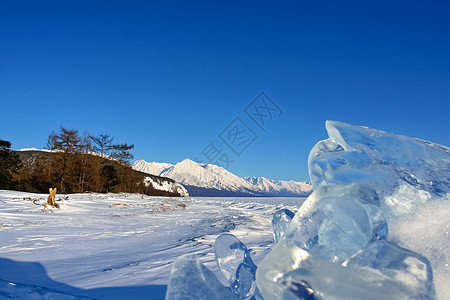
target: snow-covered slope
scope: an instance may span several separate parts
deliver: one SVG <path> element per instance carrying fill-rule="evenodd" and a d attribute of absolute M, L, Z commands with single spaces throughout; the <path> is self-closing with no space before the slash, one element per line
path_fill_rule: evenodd
<path fill-rule="evenodd" d="M 311 184 L 308 182 L 297 182 L 292 180 L 286 181 L 278 181 L 270 179 L 263 177 L 244 177 L 244 179 L 251 183 L 259 188 L 259 190 L 263 191 L 269 194 L 276 195 L 281 195 L 286 196 L 291 194 L 294 195 L 304 195 L 311 192 L 312 188 Z"/>
<path fill-rule="evenodd" d="M 149 176 L 144 178 L 144 184 L 147 186 L 151 185 L 154 188 L 158 190 L 166 191 L 174 193 L 178 193 L 183 197 L 189 197 L 189 194 L 185 187 L 180 184 L 176 182 L 172 182 L 167 180 L 161 180 L 160 178 L 156 177 L 151 177 Z"/>
<path fill-rule="evenodd" d="M 142 172 L 150 174 L 159 176 L 164 170 L 169 168 L 173 166 L 172 164 L 166 163 L 151 162 L 147 162 L 143 160 L 139 160 L 135 162 L 134 161 L 133 168 Z"/>
<path fill-rule="evenodd" d="M 185 186 L 191 196 L 275 196 L 303 196 L 308 195 L 311 191 L 311 185 L 307 182 L 283 181 L 277 181 L 260 177 L 252 177 L 242 178 L 232 173 L 221 167 L 211 164 L 205 164 L 197 163 L 189 159 L 186 159 L 174 165 L 164 163 L 146 162 L 142 160 L 137 161 L 133 164 L 133 168 L 139 171 L 171 178 Z"/>

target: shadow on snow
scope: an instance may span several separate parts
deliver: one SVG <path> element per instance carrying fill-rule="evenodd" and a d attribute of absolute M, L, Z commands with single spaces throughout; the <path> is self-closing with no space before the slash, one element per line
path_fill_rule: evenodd
<path fill-rule="evenodd" d="M 37 262 L 22 262 L 4 258 L 0 258 L 0 280 L 4 282 L 1 286 L 9 283 L 13 283 L 28 288 L 43 290 L 56 293 L 69 294 L 73 296 L 88 297 L 99 299 L 164 299 L 167 287 L 168 286 L 162 285 L 134 286 L 120 287 L 107 287 L 91 289 L 82 289 L 59 282 L 55 281 L 48 277 L 47 272 L 43 265 Z M 0 289 L 0 296 L 7 296 L 4 290 Z"/>

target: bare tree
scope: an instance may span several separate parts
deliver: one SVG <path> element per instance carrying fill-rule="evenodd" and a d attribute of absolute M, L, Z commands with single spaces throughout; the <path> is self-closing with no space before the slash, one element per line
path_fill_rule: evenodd
<path fill-rule="evenodd" d="M 48 137 L 47 142 L 45 146 L 46 149 L 51 150 L 55 150 L 55 146 L 57 139 L 57 135 L 53 130 Z"/>
<path fill-rule="evenodd" d="M 90 136 L 91 139 L 93 143 L 93 150 L 103 155 L 107 154 L 111 151 L 113 146 L 112 145 L 113 137 L 112 137 L 107 133 L 103 133 L 97 136 Z"/>
<path fill-rule="evenodd" d="M 53 150 L 60 150 L 60 152 L 54 154 L 56 159 L 52 160 L 55 172 L 59 186 L 59 190 L 62 192 L 71 192 L 73 188 L 73 181 L 71 178 L 74 168 L 77 168 L 74 154 L 80 153 L 81 147 L 81 139 L 77 130 L 67 129 L 61 126 L 59 134 L 52 132 L 48 138 L 48 146 Z"/>
<path fill-rule="evenodd" d="M 80 151 L 83 153 L 87 153 L 91 152 L 94 148 L 93 144 L 92 143 L 92 137 L 89 133 L 85 132 L 84 132 L 82 137 L 80 139 Z"/>
<path fill-rule="evenodd" d="M 63 152 L 70 153 L 74 153 L 79 151 L 81 146 L 81 139 L 78 133 L 78 130 L 71 129 L 67 129 L 61 126 L 60 133 L 53 137 L 50 137 L 53 133 L 48 137 L 53 139 L 54 148 L 58 150 L 62 150 Z"/>
<path fill-rule="evenodd" d="M 80 153 L 76 153 L 76 161 L 78 166 L 75 171 L 77 175 L 78 179 L 78 192 L 85 192 L 85 185 L 92 170 L 92 161 L 89 155 L 93 148 L 92 143 L 91 137 L 86 131 L 81 138 L 80 149 Z"/>

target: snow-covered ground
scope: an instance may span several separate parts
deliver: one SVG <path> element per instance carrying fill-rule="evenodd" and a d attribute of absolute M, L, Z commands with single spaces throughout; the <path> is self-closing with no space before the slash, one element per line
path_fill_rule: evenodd
<path fill-rule="evenodd" d="M 204 263 L 226 284 L 214 261 L 213 245 L 217 236 L 224 232 L 231 232 L 244 242 L 250 250 L 256 265 L 274 245 L 271 225 L 272 213 L 281 208 L 287 208 L 295 212 L 306 198 L 185 198 L 151 197 L 132 194 L 83 194 L 57 195 L 62 210 L 44 208 L 42 204 L 46 202 L 47 195 L 8 191 L 0 191 L 0 300 L 5 287 L 12 287 L 9 283 L 22 284 L 27 287 L 39 286 L 70 294 L 101 299 L 163 299 L 172 262 L 181 255 L 189 253 L 199 253 Z"/>

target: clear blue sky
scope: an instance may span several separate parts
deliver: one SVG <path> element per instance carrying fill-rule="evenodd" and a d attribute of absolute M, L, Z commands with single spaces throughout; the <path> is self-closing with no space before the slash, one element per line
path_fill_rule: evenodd
<path fill-rule="evenodd" d="M 4 1 L 0 10 L 0 138 L 12 141 L 14 150 L 25 147 L 43 147 L 50 132 L 62 126 L 96 134 L 108 132 L 120 143 L 135 143 L 135 159 L 174 163 L 187 157 L 195 158 L 211 141 L 234 161 L 228 169 L 240 176 L 263 176 L 276 179 L 308 180 L 307 157 L 311 148 L 317 141 L 326 138 L 324 123 L 327 118 L 420 138 L 450 146 L 450 5 L 448 1 L 357 1 L 161 1 L 158 5 L 143 1 Z M 238 116 L 258 137 L 238 157 L 224 144 L 219 135 Z M 244 109 L 261 91 L 265 91 L 284 113 L 267 121 L 264 132 L 245 114 Z"/>

